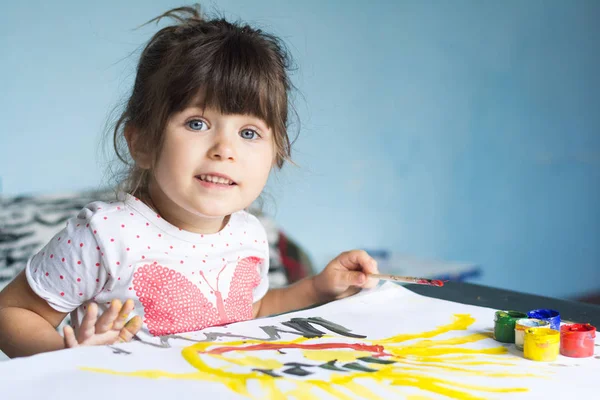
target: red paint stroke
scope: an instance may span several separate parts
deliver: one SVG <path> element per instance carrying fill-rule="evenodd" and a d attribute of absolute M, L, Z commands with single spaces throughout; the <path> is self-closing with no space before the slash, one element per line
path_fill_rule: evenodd
<path fill-rule="evenodd" d="M 444 286 L 444 283 L 445 281 L 433 279 L 420 279 L 416 282 L 419 284 L 421 284 L 433 286 L 440 287 Z"/>
<path fill-rule="evenodd" d="M 380 345 L 371 345 L 356 343 L 328 343 L 306 344 L 289 344 L 267 343 L 263 343 L 255 345 L 240 347 L 236 346 L 220 347 L 209 350 L 201 353 L 210 354 L 221 354 L 232 351 L 247 351 L 268 350 L 295 349 L 313 350 L 334 349 L 352 349 L 358 351 L 367 351 L 373 353 L 377 356 L 390 356 L 390 354 L 384 353 L 384 346 Z"/>

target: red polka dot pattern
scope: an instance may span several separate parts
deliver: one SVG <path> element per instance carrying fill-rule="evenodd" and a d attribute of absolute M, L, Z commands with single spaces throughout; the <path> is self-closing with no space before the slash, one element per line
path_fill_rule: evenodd
<path fill-rule="evenodd" d="M 143 306 L 145 315 L 144 321 L 147 325 L 150 333 L 156 336 L 166 335 L 199 330 L 209 326 L 213 326 L 220 320 L 217 311 L 213 304 L 209 302 L 199 289 L 180 273 L 157 264 L 147 265 L 138 268 L 134 275 L 133 286 L 136 294 Z"/>
<path fill-rule="evenodd" d="M 31 265 L 40 286 L 53 294 L 53 300 L 59 304 L 83 303 L 92 300 L 100 304 L 122 295 L 138 299 L 142 306 L 146 332 L 156 336 L 195 331 L 213 326 L 251 319 L 256 288 L 262 283 L 259 267 L 265 266 L 264 248 L 256 245 L 264 240 L 261 229 L 244 231 L 247 225 L 246 217 L 229 230 L 213 235 L 200 234 L 190 238 L 194 243 L 182 241 L 172 229 L 161 230 L 153 223 L 124 207 L 121 211 L 115 206 L 107 207 L 110 218 L 100 215 L 98 219 L 93 216 L 101 207 L 96 206 L 71 222 L 69 228 L 44 248 L 36 260 L 39 265 Z M 241 259 L 244 255 L 260 256 Z M 123 212 L 114 214 L 115 209 Z"/>
<path fill-rule="evenodd" d="M 151 334 L 157 336 L 167 335 L 199 330 L 212 326 L 252 319 L 253 289 L 260 284 L 260 276 L 257 266 L 264 261 L 258 257 L 248 257 L 239 261 L 233 275 L 228 295 L 223 302 L 226 315 L 219 315 L 218 308 L 204 296 L 200 289 L 179 272 L 157 264 L 147 264 L 139 267 L 134 274 L 133 285 L 134 290 L 144 308 L 144 320 Z"/>
<path fill-rule="evenodd" d="M 261 278 L 257 268 L 259 264 L 263 262 L 263 259 L 256 257 L 247 257 L 239 260 L 233 276 L 228 296 L 224 301 L 225 309 L 229 323 L 251 319 L 252 317 L 253 293 L 253 289 L 259 285 Z"/>

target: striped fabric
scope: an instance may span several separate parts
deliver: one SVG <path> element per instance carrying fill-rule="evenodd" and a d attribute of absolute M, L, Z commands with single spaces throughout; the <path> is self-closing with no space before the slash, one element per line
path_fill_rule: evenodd
<path fill-rule="evenodd" d="M 64 225 L 67 219 L 77 214 L 80 209 L 90 202 L 100 200 L 108 201 L 114 198 L 115 194 L 111 191 L 83 191 L 74 193 L 51 195 L 0 197 L 0 290 L 8 284 L 25 266 L 29 257 L 34 254 L 46 244 Z M 300 279 L 312 273 L 312 269 L 306 253 L 282 233 L 274 221 L 258 212 L 252 212 L 262 222 L 266 229 L 270 246 L 270 266 L 269 275 L 271 287 L 281 287 Z"/>

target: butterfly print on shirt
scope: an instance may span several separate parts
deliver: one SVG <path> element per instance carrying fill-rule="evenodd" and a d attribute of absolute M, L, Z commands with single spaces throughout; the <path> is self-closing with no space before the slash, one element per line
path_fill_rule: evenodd
<path fill-rule="evenodd" d="M 215 288 L 210 285 L 203 273 L 200 274 L 215 294 L 215 303 L 209 301 L 199 288 L 179 272 L 155 263 L 143 265 L 134 274 L 133 287 L 144 309 L 144 321 L 147 325 L 150 333 L 156 336 L 168 335 L 200 330 L 208 327 L 252 319 L 253 290 L 260 282 L 260 275 L 257 267 L 264 259 L 257 257 L 247 257 L 238 261 L 230 285 L 229 293 L 224 298 L 219 288 L 219 277 L 228 264 L 223 267 L 217 276 Z"/>

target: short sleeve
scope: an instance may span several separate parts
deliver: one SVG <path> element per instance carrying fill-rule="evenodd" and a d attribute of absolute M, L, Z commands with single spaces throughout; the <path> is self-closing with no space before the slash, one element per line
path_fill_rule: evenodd
<path fill-rule="evenodd" d="M 270 262 L 269 253 L 269 245 L 266 232 L 264 228 L 256 218 L 256 222 L 259 226 L 259 236 L 263 237 L 259 239 L 259 243 L 264 244 L 263 249 L 263 262 L 260 263 L 258 267 L 259 268 L 260 282 L 253 290 L 253 302 L 256 302 L 262 299 L 267 292 L 269 288 L 269 279 L 268 275 Z"/>
<path fill-rule="evenodd" d="M 66 227 L 58 233 L 36 254 L 29 259 L 26 268 L 27 281 L 34 292 L 42 298 L 46 300 L 51 307 L 60 312 L 71 312 L 85 302 L 94 298 L 102 289 L 107 279 L 107 274 L 102 261 L 102 251 L 98 245 L 92 229 L 86 217 L 86 209 L 77 216 L 68 220 Z"/>

